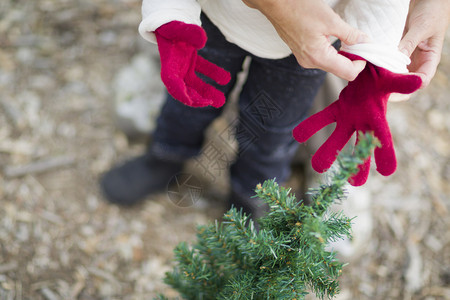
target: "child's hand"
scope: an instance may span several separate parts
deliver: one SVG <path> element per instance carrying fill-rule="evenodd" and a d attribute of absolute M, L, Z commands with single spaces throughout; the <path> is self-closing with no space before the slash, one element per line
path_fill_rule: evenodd
<path fill-rule="evenodd" d="M 405 94 L 412 93 L 421 86 L 421 80 L 419 76 L 393 73 L 368 62 L 365 68 L 354 81 L 350 82 L 341 92 L 338 100 L 320 112 L 310 117 L 301 123 L 294 129 L 293 134 L 296 140 L 302 143 L 306 141 L 319 130 L 336 121 L 336 129 L 324 144 L 317 150 L 312 159 L 312 166 L 318 172 L 323 172 L 330 168 L 336 157 L 348 141 L 355 131 L 373 131 L 375 136 L 379 139 L 382 147 L 375 150 L 375 157 L 378 172 L 385 176 L 391 175 L 396 170 L 396 160 L 391 133 L 386 118 L 387 102 L 390 94 L 394 92 Z M 360 172 L 348 180 L 351 184 L 357 186 L 365 183 L 369 174 L 370 158 L 360 166 Z M 342 53 L 353 60 L 362 59 L 355 55 Z"/>
<path fill-rule="evenodd" d="M 297 59 L 298 63 L 305 68 L 318 68 L 334 74 L 344 79 L 351 81 L 362 71 L 365 65 L 365 61 L 352 61 L 343 56 L 338 54 L 337 50 L 330 44 L 329 36 L 335 36 L 348 45 L 366 42 L 368 38 L 365 34 L 347 24 L 326 4 L 321 0 L 243 0 L 248 6 L 260 10 L 271 22 L 280 36 L 290 48 Z"/>
<path fill-rule="evenodd" d="M 210 105 L 214 107 L 221 107 L 225 102 L 225 98 L 224 94 L 211 85 L 206 83 L 197 76 L 196 72 L 200 73 L 210 78 L 221 85 L 227 84 L 230 80 L 230 74 L 225 70 L 201 57 L 197 54 L 197 50 L 204 47 L 207 39 L 206 34 L 200 26 L 173 21 L 159 27 L 155 32 L 156 37 L 161 60 L 161 78 L 169 93 L 176 99 L 189 106 L 196 107 L 204 107 Z"/>
<path fill-rule="evenodd" d="M 399 45 L 399 49 L 411 58 L 411 62 L 409 70 L 418 74 L 422 78 L 423 82 L 422 88 L 426 87 L 434 76 L 440 60 L 446 30 L 450 21 L 450 1 L 446 0 L 417 0 L 411 2 L 410 9 L 405 30 L 405 35 Z"/>

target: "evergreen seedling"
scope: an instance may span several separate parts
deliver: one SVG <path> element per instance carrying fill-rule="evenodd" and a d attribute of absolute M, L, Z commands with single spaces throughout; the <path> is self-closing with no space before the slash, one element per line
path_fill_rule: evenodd
<path fill-rule="evenodd" d="M 329 207 L 335 202 L 344 198 L 345 194 L 343 188 L 350 177 L 358 171 L 358 167 L 371 153 L 378 142 L 373 136 L 360 134 L 360 140 L 352 155 L 339 156 L 337 169 L 331 172 L 328 182 L 315 189 L 310 189 L 311 205 L 306 205 L 302 200 L 297 201 L 294 195 L 290 194 L 290 190 L 280 186 L 272 179 L 256 186 L 256 197 L 269 204 L 271 212 L 257 220 L 261 230 L 256 230 L 253 221 L 241 211 L 232 208 L 225 214 L 221 223 L 217 222 L 212 225 L 198 226 L 196 243 L 191 246 L 181 242 L 174 250 L 177 263 L 173 271 L 166 274 L 165 282 L 178 291 L 183 299 L 303 299 L 310 289 L 320 298 L 331 298 L 339 292 L 338 279 L 344 265 L 336 259 L 336 253 L 327 249 L 328 243 L 350 235 L 351 219 L 340 213 L 329 213 Z M 165 299 L 163 295 L 158 299 Z"/>

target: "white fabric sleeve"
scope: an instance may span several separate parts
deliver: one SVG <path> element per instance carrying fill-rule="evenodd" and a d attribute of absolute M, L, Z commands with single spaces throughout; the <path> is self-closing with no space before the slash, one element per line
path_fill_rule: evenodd
<path fill-rule="evenodd" d="M 156 38 L 153 32 L 160 26 L 175 20 L 190 24 L 201 25 L 200 17 L 201 9 L 196 0 L 143 0 L 142 7 L 142 16 L 143 18 L 139 26 L 139 32 L 143 38 L 153 43 L 156 43 Z"/>
<path fill-rule="evenodd" d="M 410 62 L 410 58 L 398 50 L 398 46 L 402 36 L 409 8 L 409 0 L 349 0 L 343 11 L 343 19 L 352 26 L 358 28 L 370 37 L 371 42 L 362 44 L 350 45 L 343 44 L 341 50 L 360 56 L 372 63 L 396 73 L 408 73 L 407 66 Z"/>

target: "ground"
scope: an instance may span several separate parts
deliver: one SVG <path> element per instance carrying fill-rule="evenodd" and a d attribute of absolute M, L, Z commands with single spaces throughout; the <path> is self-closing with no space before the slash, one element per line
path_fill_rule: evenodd
<path fill-rule="evenodd" d="M 19 1 L 5 0 L 0 5 L 0 211 L 0 299 L 149 299 L 161 291 L 171 294 L 162 282 L 162 277 L 172 264 L 172 248 L 180 241 L 193 241 L 196 224 L 210 222 L 222 214 L 227 185 L 225 174 L 220 174 L 213 180 L 197 175 L 205 181 L 202 198 L 193 205 L 181 208 L 168 199 L 168 192 L 157 195 L 137 207 L 125 209 L 106 203 L 102 197 L 97 184 L 99 176 L 115 163 L 141 152 L 146 145 L 142 142 L 132 143 L 116 128 L 113 111 L 113 76 L 138 54 L 154 53 L 154 47 L 141 40 L 136 31 L 140 18 L 140 1 L 131 0 L 117 1 L 96 0 L 60 1 L 47 0 Z M 410 102 L 390 103 L 388 116 L 395 141 L 399 164 L 398 171 L 388 178 L 382 178 L 373 169 L 367 185 L 363 188 L 349 190 L 349 203 L 365 204 L 354 224 L 355 239 L 349 255 L 342 257 L 350 264 L 343 270 L 341 299 L 450 299 L 450 119 L 449 84 L 450 62 L 450 37 L 448 35 L 440 67 L 430 87 L 414 95 Z"/>

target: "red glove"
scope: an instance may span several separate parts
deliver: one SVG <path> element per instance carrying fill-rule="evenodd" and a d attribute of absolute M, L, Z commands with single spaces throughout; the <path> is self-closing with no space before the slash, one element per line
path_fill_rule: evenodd
<path fill-rule="evenodd" d="M 388 176 L 395 172 L 397 163 L 392 138 L 386 117 L 387 102 L 390 94 L 395 92 L 405 94 L 409 94 L 420 88 L 422 82 L 419 76 L 414 75 L 396 74 L 367 62 L 365 69 L 360 73 L 356 79 L 348 84 L 340 93 L 339 99 L 324 109 L 305 120 L 296 127 L 293 132 L 294 138 L 302 144 L 318 131 L 327 125 L 336 122 L 336 128 L 330 137 L 317 151 L 312 158 L 312 166 L 316 171 L 321 173 L 329 169 L 339 153 L 352 136 L 355 131 L 372 131 L 381 143 L 381 148 L 377 148 L 374 153 L 378 172 L 384 176 Z M 364 163 L 359 166 L 360 171 L 349 179 L 350 184 L 357 186 L 363 185 L 367 181 L 370 165 L 370 156 Z M 363 60 L 361 57 L 343 52 L 340 53 L 352 60 Z"/>
<path fill-rule="evenodd" d="M 178 21 L 173 21 L 159 27 L 155 32 L 161 61 L 161 78 L 169 93 L 176 99 L 189 106 L 196 107 L 202 107 L 210 105 L 217 107 L 221 107 L 225 102 L 225 98 L 224 94 L 211 85 L 206 83 L 197 76 L 196 72 L 206 75 L 222 86 L 227 84 L 231 78 L 228 72 L 198 55 L 197 50 L 205 46 L 207 38 L 205 31 L 199 26 Z"/>

